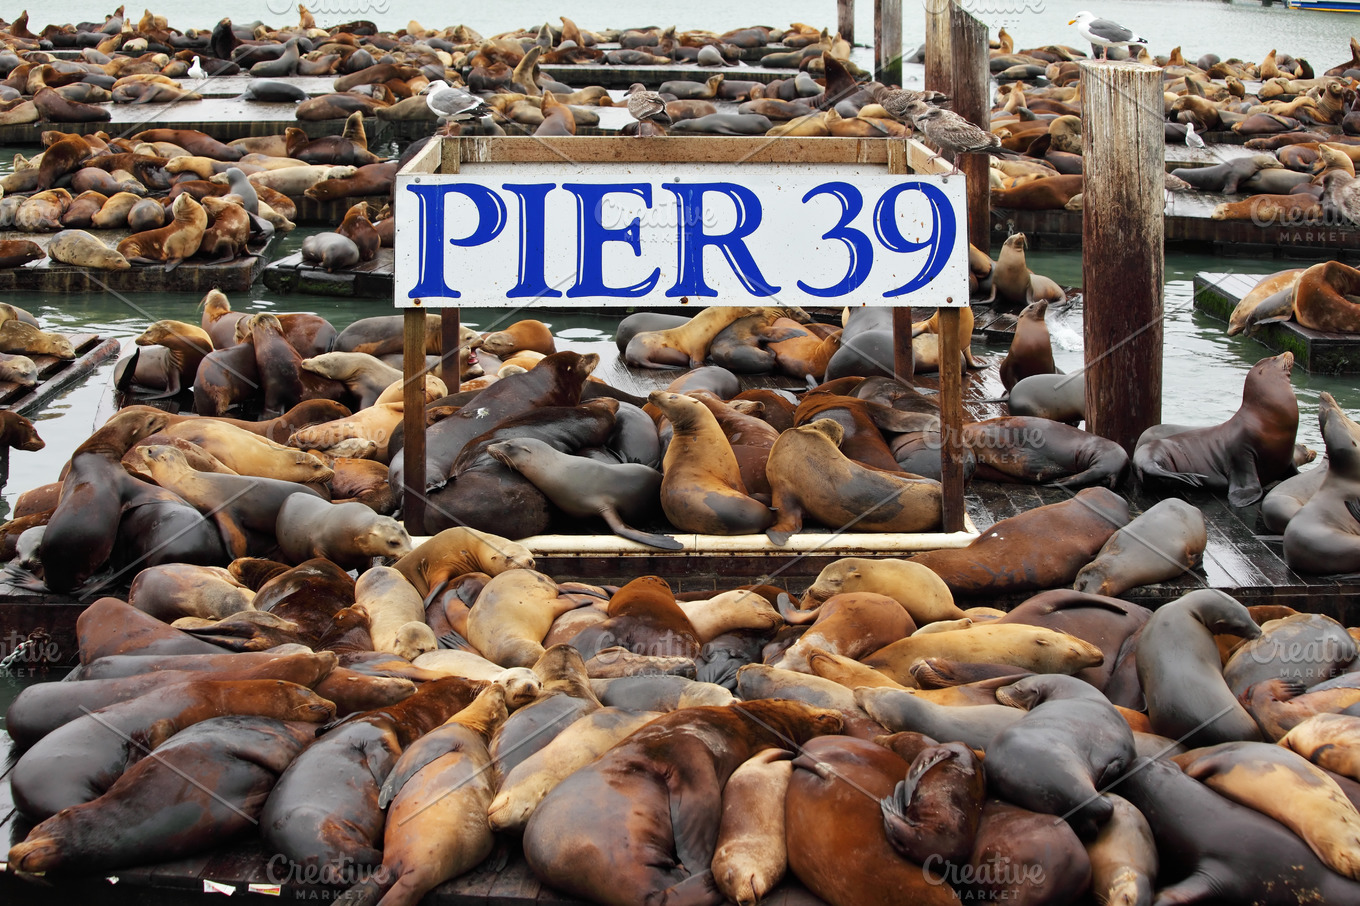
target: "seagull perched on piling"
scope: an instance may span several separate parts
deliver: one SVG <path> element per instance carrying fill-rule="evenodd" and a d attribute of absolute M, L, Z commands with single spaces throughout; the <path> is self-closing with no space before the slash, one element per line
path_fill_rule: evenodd
<path fill-rule="evenodd" d="M 453 86 L 442 80 L 434 80 L 425 89 L 427 106 L 444 122 L 464 122 L 491 115 L 492 111 L 480 98 L 461 88 Z"/>
<path fill-rule="evenodd" d="M 1109 46 L 1126 45 L 1134 43 L 1148 44 L 1147 40 L 1137 35 L 1129 29 L 1110 20 L 1096 17 L 1093 13 L 1082 11 L 1077 13 L 1074 19 L 1069 21 L 1069 25 L 1075 24 L 1078 30 L 1092 45 L 1101 47 L 1101 59 L 1108 59 L 1108 50 Z"/>
<path fill-rule="evenodd" d="M 206 74 L 201 65 L 200 57 L 194 56 L 191 66 L 188 69 L 187 74 L 191 79 L 200 80 L 205 78 Z"/>
<path fill-rule="evenodd" d="M 673 121 L 667 112 L 665 99 L 657 92 L 648 90 L 640 83 L 632 83 L 626 94 L 628 111 L 639 123 L 650 122 L 663 126 L 673 125 Z"/>
<path fill-rule="evenodd" d="M 1002 157 L 1021 157 L 1019 153 L 1002 147 L 998 136 L 977 126 L 955 112 L 932 106 L 922 101 L 917 101 L 909 107 L 908 113 L 915 128 L 941 151 L 930 158 L 930 161 L 940 157 L 945 150 L 960 153 L 984 153 Z M 953 173 L 960 173 L 957 162 L 953 166 Z"/>

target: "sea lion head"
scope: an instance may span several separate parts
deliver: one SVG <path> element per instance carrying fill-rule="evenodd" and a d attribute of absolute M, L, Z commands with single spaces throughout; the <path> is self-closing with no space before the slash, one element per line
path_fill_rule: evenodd
<path fill-rule="evenodd" d="M 492 680 L 495 685 L 504 688 L 506 705 L 510 710 L 515 710 L 533 701 L 542 689 L 542 681 L 531 669 L 522 667 L 506 669 Z"/>
<path fill-rule="evenodd" d="M 9 381 L 25 387 L 35 387 L 38 382 L 38 371 L 36 365 L 31 358 L 21 355 L 9 355 L 0 364 L 0 380 Z"/>
<path fill-rule="evenodd" d="M 11 410 L 5 410 L 0 416 L 0 436 L 9 447 L 28 452 L 35 452 L 41 450 L 45 447 L 45 443 L 38 434 L 31 421 Z"/>
<path fill-rule="evenodd" d="M 357 548 L 366 555 L 390 558 L 399 558 L 412 551 L 411 539 L 404 527 L 393 518 L 381 516 L 355 538 Z"/>

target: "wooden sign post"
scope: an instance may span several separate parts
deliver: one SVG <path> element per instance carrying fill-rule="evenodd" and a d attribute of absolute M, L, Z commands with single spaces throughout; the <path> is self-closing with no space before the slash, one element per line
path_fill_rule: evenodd
<path fill-rule="evenodd" d="M 599 307 L 740 305 L 893 307 L 906 318 L 894 318 L 896 346 L 911 350 L 909 304 L 946 310 L 968 304 L 966 217 L 962 180 L 908 175 L 909 167 L 930 153 L 916 142 L 875 139 L 725 138 L 697 142 L 687 138 L 466 138 L 434 140 L 398 174 L 395 193 L 398 236 L 394 302 L 406 311 L 404 491 L 408 532 L 426 533 L 424 424 L 425 308 L 446 311 L 442 333 L 445 374 L 457 374 L 457 305 L 525 309 L 544 299 Z M 943 367 L 941 413 L 945 436 L 962 421 L 959 369 Z M 963 531 L 962 482 L 945 488 L 945 531 Z M 941 331 L 942 362 L 959 361 L 957 330 Z"/>

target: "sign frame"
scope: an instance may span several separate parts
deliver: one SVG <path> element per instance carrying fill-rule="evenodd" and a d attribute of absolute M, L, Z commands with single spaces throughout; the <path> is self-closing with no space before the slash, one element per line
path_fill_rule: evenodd
<path fill-rule="evenodd" d="M 679 163 L 721 163 L 744 167 L 775 163 L 837 163 L 886 168 L 888 174 L 944 174 L 952 169 L 923 145 L 911 139 L 720 137 L 618 137 L 614 136 L 524 137 L 434 137 L 397 174 L 397 188 L 421 175 L 458 173 L 464 163 L 654 163 L 659 167 Z M 419 299 L 414 306 L 404 307 L 403 354 L 404 392 L 404 519 L 410 535 L 424 535 L 425 440 L 424 385 L 427 314 Z M 944 532 L 965 531 L 961 445 L 962 407 L 962 377 L 960 369 L 940 369 L 941 454 Z M 441 374 L 450 387 L 458 385 L 459 307 L 455 304 L 440 307 Z M 910 307 L 893 307 L 894 371 L 908 375 L 913 374 Z M 958 334 L 960 307 L 939 307 L 940 362 L 959 361 L 961 353 Z M 395 241 L 399 249 L 411 238 L 399 230 Z M 394 308 L 401 288 L 394 280 Z"/>

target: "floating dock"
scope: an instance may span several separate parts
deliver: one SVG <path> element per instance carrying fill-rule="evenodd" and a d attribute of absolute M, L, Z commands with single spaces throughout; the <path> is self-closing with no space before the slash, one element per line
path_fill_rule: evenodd
<path fill-rule="evenodd" d="M 304 262 L 300 251 L 271 263 L 264 269 L 262 277 L 266 287 L 277 292 L 300 292 L 317 295 L 392 299 L 394 290 L 394 249 L 380 248 L 375 258 L 340 272 L 332 273 Z"/>
<path fill-rule="evenodd" d="M 1327 375 L 1360 374 L 1360 335 L 1316 331 L 1291 320 L 1258 325 L 1251 335 L 1275 352 L 1290 351 L 1294 353 L 1296 363 L 1307 372 Z M 1226 322 L 1239 302 L 1256 286 L 1262 275 L 1201 272 L 1194 277 L 1194 308 Z"/>

